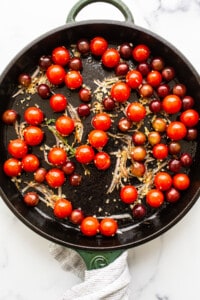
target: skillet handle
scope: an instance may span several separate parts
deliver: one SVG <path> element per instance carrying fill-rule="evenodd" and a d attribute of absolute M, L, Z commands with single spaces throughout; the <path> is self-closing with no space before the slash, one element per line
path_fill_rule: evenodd
<path fill-rule="evenodd" d="M 125 18 L 125 22 L 126 21 L 134 23 L 134 20 L 131 12 L 127 6 L 120 0 L 79 0 L 72 8 L 69 13 L 67 17 L 66 23 L 71 22 L 75 22 L 75 19 L 79 12 L 86 6 L 93 3 L 98 2 L 103 2 L 108 3 L 118 8 Z"/>
<path fill-rule="evenodd" d="M 76 249 L 76 250 L 83 259 L 86 265 L 88 271 L 89 270 L 97 269 L 105 267 L 111 263 L 118 257 L 123 253 L 123 250 L 105 251 L 93 251 Z"/>

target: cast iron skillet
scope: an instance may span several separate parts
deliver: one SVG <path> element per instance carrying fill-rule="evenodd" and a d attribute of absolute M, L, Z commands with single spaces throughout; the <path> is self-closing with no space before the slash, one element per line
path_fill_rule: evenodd
<path fill-rule="evenodd" d="M 50 54 L 53 48 L 59 45 L 63 45 L 67 46 L 75 43 L 81 38 L 91 39 L 95 36 L 103 36 L 108 40 L 110 45 L 116 46 L 124 42 L 132 42 L 136 44 L 142 43 L 147 44 L 155 55 L 162 55 L 167 65 L 171 65 L 175 68 L 178 81 L 187 85 L 188 93 L 196 100 L 195 107 L 200 113 L 200 81 L 199 76 L 188 60 L 174 47 L 164 39 L 149 31 L 133 24 L 133 19 L 130 11 L 124 4 L 116 0 L 104 1 L 112 4 L 120 9 L 125 18 L 125 22 L 110 21 L 106 20 L 74 22 L 76 16 L 81 9 L 88 4 L 95 1 L 86 0 L 84 1 L 79 1 L 72 9 L 67 21 L 70 22 L 63 26 L 51 31 L 35 40 L 20 52 L 9 64 L 1 76 L 0 83 L 0 97 L 1 101 L 0 110 L 0 115 L 7 109 L 17 106 L 11 97 L 18 86 L 17 79 L 20 73 L 24 72 L 31 73 L 37 66 L 39 57 L 45 54 Z M 93 238 L 89 238 L 80 234 L 79 232 L 67 227 L 64 222 L 59 221 L 54 218 L 51 211 L 43 207 L 39 207 L 30 209 L 21 200 L 22 196 L 8 177 L 5 176 L 2 170 L 2 164 L 7 158 L 7 154 L 6 145 L 11 137 L 7 126 L 1 123 L 0 126 L 0 192 L 2 197 L 8 206 L 20 220 L 33 230 L 42 236 L 52 241 L 65 246 L 81 250 L 99 250 L 110 251 L 115 250 L 120 251 L 127 248 L 137 246 L 155 238 L 166 231 L 179 221 L 189 210 L 198 198 L 200 191 L 200 158 L 198 154 L 200 149 L 200 138 L 198 137 L 197 142 L 191 144 L 191 151 L 194 157 L 194 163 L 191 168 L 190 172 L 191 184 L 190 188 L 182 195 L 181 200 L 174 204 L 165 206 L 157 211 L 156 217 L 148 217 L 144 220 L 121 234 L 117 234 L 115 237 L 107 238 L 100 236 Z M 84 67 L 84 76 L 87 75 L 88 82 L 92 85 L 94 66 L 90 67 L 88 63 Z M 94 183 L 94 190 L 97 190 L 96 204 L 98 205 L 98 191 L 101 187 L 100 183 Z M 45 101 L 43 101 L 42 107 L 48 115 L 49 109 Z"/>

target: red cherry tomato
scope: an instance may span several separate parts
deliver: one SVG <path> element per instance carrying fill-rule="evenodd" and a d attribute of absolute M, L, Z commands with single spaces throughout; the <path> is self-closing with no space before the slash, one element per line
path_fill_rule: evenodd
<path fill-rule="evenodd" d="M 105 170 L 109 168 L 111 164 L 111 162 L 110 155 L 108 153 L 101 151 L 102 152 L 98 152 L 95 156 L 94 159 L 94 163 L 97 168 L 97 169 L 101 170 Z"/>
<path fill-rule="evenodd" d="M 115 220 L 112 218 L 104 218 L 100 223 L 99 230 L 102 235 L 107 236 L 111 236 L 115 235 L 118 228 L 118 224 L 117 224 L 116 220 Z"/>
<path fill-rule="evenodd" d="M 187 174 L 181 173 L 177 173 L 179 174 L 174 175 L 173 180 L 173 185 L 176 189 L 180 190 L 184 190 L 188 188 L 190 184 L 190 180 Z"/>
<path fill-rule="evenodd" d="M 31 126 L 26 127 L 23 134 L 24 134 L 24 139 L 27 144 L 27 145 L 34 146 L 38 145 L 42 142 L 44 135 L 44 133 L 41 128 L 38 128 L 40 127 L 29 125 Z"/>
<path fill-rule="evenodd" d="M 28 192 L 25 194 L 24 195 L 23 199 L 24 201 L 27 205 L 32 207 L 37 205 L 39 201 L 39 195 L 35 192 Z"/>
<path fill-rule="evenodd" d="M 142 44 L 141 44 L 137 45 L 137 46 L 133 48 L 132 55 L 135 61 L 136 60 L 138 62 L 143 62 L 147 60 L 150 54 L 150 50 L 147 45 Z"/>
<path fill-rule="evenodd" d="M 97 149 L 99 149 L 103 147 L 107 144 L 108 140 L 108 136 L 106 132 L 102 130 L 100 130 L 94 129 L 96 130 L 92 130 L 88 135 L 88 140 L 91 146 Z"/>
<path fill-rule="evenodd" d="M 132 103 L 128 105 L 126 113 L 128 118 L 133 122 L 139 122 L 145 118 L 146 114 L 146 110 L 145 108 L 141 103 L 137 102 L 132 102 Z"/>
<path fill-rule="evenodd" d="M 83 164 L 87 164 L 91 162 L 94 158 L 95 153 L 94 152 L 93 148 L 90 146 L 85 144 L 85 145 L 78 146 L 76 149 L 75 153 L 75 157 L 78 162 Z"/>
<path fill-rule="evenodd" d="M 154 182 L 156 189 L 164 191 L 168 190 L 171 187 L 172 183 L 172 177 L 166 172 L 159 172 L 155 175 Z"/>
<path fill-rule="evenodd" d="M 30 107 L 26 109 L 24 113 L 24 118 L 27 123 L 31 125 L 35 125 L 36 126 L 42 123 L 44 119 L 44 114 L 42 110 L 40 108 L 36 107 Z"/>
<path fill-rule="evenodd" d="M 185 126 L 182 122 L 176 121 L 172 121 L 168 126 L 166 130 L 167 135 L 170 139 L 175 140 L 179 140 L 183 139 L 186 135 L 187 134 L 187 130 Z"/>
<path fill-rule="evenodd" d="M 65 180 L 65 176 L 63 171 L 57 168 L 53 168 L 51 169 L 47 172 L 47 173 L 45 177 L 47 183 L 50 187 L 55 188 L 61 187 L 64 184 Z"/>
<path fill-rule="evenodd" d="M 156 189 L 151 189 L 153 190 L 148 191 L 146 196 L 146 200 L 147 204 L 151 206 L 152 207 L 157 208 L 161 206 L 163 204 L 164 200 L 164 195 L 160 190 Z"/>
<path fill-rule="evenodd" d="M 65 163 L 67 159 L 67 155 L 65 150 L 62 148 L 58 147 L 55 147 L 51 148 L 48 154 L 48 161 L 52 164 L 56 166 L 60 166 L 64 164 Z"/>
<path fill-rule="evenodd" d="M 113 68 L 118 65 L 118 64 L 120 60 L 120 55 L 118 51 L 116 49 L 112 48 L 109 48 L 103 53 L 102 58 L 102 63 L 105 67 L 109 68 Z"/>
<path fill-rule="evenodd" d="M 179 112 L 180 111 L 182 106 L 182 102 L 179 96 L 171 94 L 169 95 L 168 95 L 163 99 L 162 103 L 162 107 L 166 113 L 170 114 L 174 114 Z"/>
<path fill-rule="evenodd" d="M 100 36 L 93 38 L 90 43 L 90 50 L 93 55 L 98 56 L 102 56 L 103 54 L 106 50 L 108 46 L 108 42 L 102 37 L 98 37 Z"/>
<path fill-rule="evenodd" d="M 66 97 L 62 94 L 57 93 L 57 94 L 52 95 L 50 98 L 50 103 L 49 101 L 50 106 L 54 112 L 61 112 L 65 110 L 68 102 Z"/>
<path fill-rule="evenodd" d="M 57 64 L 63 66 L 67 65 L 70 59 L 70 53 L 68 49 L 67 49 L 63 46 L 58 46 L 60 47 L 56 47 L 52 52 L 52 62 L 53 60 L 54 64 Z"/>
<path fill-rule="evenodd" d="M 106 131 L 110 128 L 111 124 L 111 118 L 107 113 L 103 112 L 101 113 L 99 113 L 95 115 L 92 119 L 91 123 L 94 128 L 100 130 Z"/>
<path fill-rule="evenodd" d="M 111 89 L 111 98 L 115 100 L 117 102 L 124 102 L 128 100 L 130 96 L 131 90 L 128 84 L 124 82 L 120 81 L 119 81 L 114 84 L 113 85 Z"/>
<path fill-rule="evenodd" d="M 180 121 L 187 127 L 193 127 L 197 125 L 199 121 L 199 114 L 196 110 L 192 109 L 189 109 L 185 110 L 185 111 L 181 113 L 180 117 Z"/>
<path fill-rule="evenodd" d="M 8 145 L 8 152 L 14 157 L 19 159 L 24 157 L 27 153 L 28 152 L 28 148 L 26 142 L 24 140 L 20 139 L 14 139 L 16 140 L 11 140 Z"/>
<path fill-rule="evenodd" d="M 84 218 L 80 226 L 80 229 L 83 234 L 87 236 L 95 236 L 99 231 L 99 220 L 98 222 L 97 218 L 91 216 L 87 216 L 89 217 Z"/>
<path fill-rule="evenodd" d="M 55 64 L 57 65 L 53 65 L 49 66 L 46 72 L 46 75 L 48 79 L 50 82 L 51 83 L 55 85 L 59 85 L 64 82 L 65 75 L 66 73 L 63 67 L 59 65 Z"/>
<path fill-rule="evenodd" d="M 83 80 L 82 76 L 80 72 L 75 70 L 72 70 L 68 72 L 67 73 L 65 77 L 65 82 L 66 86 L 70 89 L 76 89 L 80 88 L 83 82 Z"/>
<path fill-rule="evenodd" d="M 162 81 L 162 76 L 160 72 L 156 70 L 153 70 L 147 74 L 147 83 L 151 85 L 152 87 L 156 87 L 160 85 Z"/>
<path fill-rule="evenodd" d="M 71 201 L 68 200 L 64 198 L 61 198 L 59 199 L 55 202 L 54 209 L 53 211 L 55 216 L 59 218 L 66 218 L 70 216 L 72 212 L 72 206 Z"/>
<path fill-rule="evenodd" d="M 3 169 L 6 175 L 10 177 L 15 177 L 20 175 L 22 170 L 21 160 L 20 162 L 18 159 L 14 158 L 10 158 L 4 162 Z"/>
<path fill-rule="evenodd" d="M 22 158 L 22 167 L 25 172 L 35 172 L 38 168 L 40 164 L 39 160 L 37 156 L 33 154 L 28 154 Z"/>
<path fill-rule="evenodd" d="M 166 158 L 168 155 L 168 146 L 162 143 L 157 143 L 159 144 L 154 145 L 152 150 L 153 152 L 154 159 L 155 158 L 161 160 Z"/>
<path fill-rule="evenodd" d="M 132 185 L 125 185 L 127 186 L 123 186 L 120 191 L 120 197 L 123 202 L 127 204 L 131 204 L 131 203 L 135 202 L 138 196 L 138 192 L 136 188 Z"/>
<path fill-rule="evenodd" d="M 55 123 L 56 129 L 60 134 L 65 136 L 69 135 L 74 131 L 75 125 L 74 121 L 69 116 L 63 115 L 58 118 L 57 119 Z"/>
<path fill-rule="evenodd" d="M 127 73 L 126 77 L 126 81 L 129 86 L 133 89 L 137 89 L 142 83 L 143 79 L 142 74 L 137 70 L 131 70 Z"/>

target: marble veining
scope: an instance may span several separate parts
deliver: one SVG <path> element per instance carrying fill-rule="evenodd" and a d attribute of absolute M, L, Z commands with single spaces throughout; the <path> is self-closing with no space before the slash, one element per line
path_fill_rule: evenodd
<path fill-rule="evenodd" d="M 200 203 L 198 202 L 179 223 L 163 235 L 148 243 L 129 250 L 128 263 L 131 275 L 130 294 L 130 300 L 199 300 L 200 288 L 199 284 L 200 272 L 200 237 L 199 233 L 200 223 Z M 49 242 L 32 231 L 18 220 L 0 198 L 0 300 L 33 300 L 37 299 L 60 300 L 67 289 L 80 282 L 79 278 L 69 272 L 64 271 L 49 253 Z M 150 30 L 165 38 L 182 52 L 200 74 L 200 36 L 198 31 L 200 27 L 200 0 L 123 0 L 132 12 L 137 25 Z M 0 19 L 1 54 L 0 59 L 0 73 L 11 60 L 21 49 L 35 38 L 52 29 L 63 25 L 70 9 L 74 4 L 75 0 L 60 0 L 59 5 L 46 0 L 40 1 L 40 4 L 27 5 L 27 1 L 23 0 L 16 1 L 9 0 L 1 2 Z M 80 16 L 84 19 L 104 17 L 104 12 L 88 9 Z M 118 19 L 118 15 L 108 10 L 106 14 Z"/>

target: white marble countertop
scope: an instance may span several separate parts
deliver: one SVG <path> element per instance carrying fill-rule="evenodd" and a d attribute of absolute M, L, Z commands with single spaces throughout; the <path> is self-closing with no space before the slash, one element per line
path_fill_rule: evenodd
<path fill-rule="evenodd" d="M 134 299 L 141 300 L 200 300 L 200 287 L 199 283 L 200 273 L 200 202 L 197 202 L 188 214 L 175 226 L 163 235 L 144 245 L 129 250 L 128 262 L 132 278 L 130 286 L 131 292 L 130 300 Z M 56 261 L 50 255 L 48 249 L 49 242 L 32 231 L 23 224 L 12 214 L 3 201 L 0 201 L 0 300 L 28 300 L 43 299 L 53 300 L 60 299 L 65 290 L 80 282 L 79 278 L 69 272 L 64 272 Z M 123 0 L 133 13 L 136 24 L 155 32 L 175 45 L 188 59 L 200 74 L 200 0 Z M 1 1 L 0 18 L 0 36 L 1 40 L 0 63 L 0 73 L 4 69 L 11 59 L 26 45 L 40 35 L 52 29 L 64 24 L 67 14 L 76 1 L 72 0 L 61 0 L 57 2 L 44 0 L 39 2 L 28 2 L 24 0 L 12 1 L 12 0 Z M 92 5 L 80 13 L 77 20 L 104 18 L 124 19 L 118 11 L 109 7 L 100 14 L 100 9 L 95 9 Z"/>

